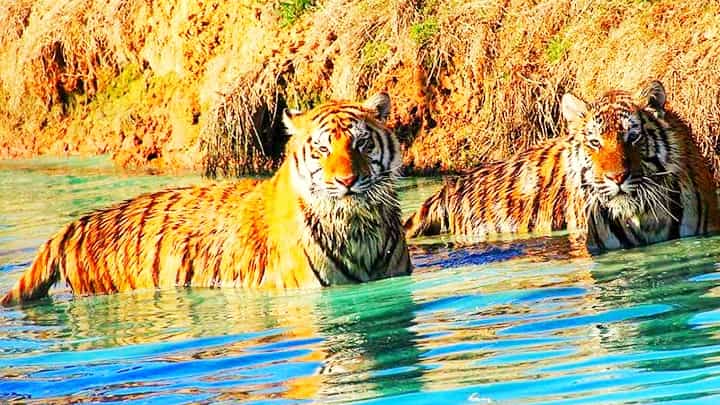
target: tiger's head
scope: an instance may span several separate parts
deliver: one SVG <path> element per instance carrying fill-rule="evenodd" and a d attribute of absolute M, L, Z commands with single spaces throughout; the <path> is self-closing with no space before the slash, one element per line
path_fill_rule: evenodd
<path fill-rule="evenodd" d="M 673 163 L 675 150 L 669 141 L 671 133 L 663 120 L 666 95 L 661 83 L 655 80 L 642 93 L 642 99 L 638 104 L 632 95 L 623 91 L 611 91 L 589 104 L 568 93 L 562 97 L 562 113 L 568 124 L 569 136 L 574 145 L 576 172 L 580 174 L 582 187 L 588 197 L 587 204 L 602 207 L 615 219 L 625 219 L 644 212 L 660 215 L 659 210 L 666 205 L 669 176 L 677 170 Z"/>
<path fill-rule="evenodd" d="M 285 110 L 283 120 L 288 132 L 292 136 L 288 144 L 287 154 L 294 183 L 307 200 L 329 200 L 348 203 L 373 197 L 381 201 L 392 187 L 401 165 L 398 138 L 384 125 L 390 110 L 390 97 L 384 93 L 379 93 L 362 102 L 330 101 L 306 112 Z"/>

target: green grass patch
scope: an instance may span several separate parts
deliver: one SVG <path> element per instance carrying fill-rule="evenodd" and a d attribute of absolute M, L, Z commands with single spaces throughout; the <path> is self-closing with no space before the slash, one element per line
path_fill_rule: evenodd
<path fill-rule="evenodd" d="M 379 41 L 370 41 L 365 44 L 361 50 L 361 56 L 360 60 L 362 65 L 367 66 L 374 65 L 381 61 L 385 59 L 390 50 L 390 47 L 388 43 Z"/>
<path fill-rule="evenodd" d="M 286 102 L 289 108 L 295 109 L 301 111 L 307 111 L 324 102 L 327 99 L 318 93 L 309 93 L 294 91 L 288 88 L 286 96 Z"/>
<path fill-rule="evenodd" d="M 570 42 L 566 40 L 558 35 L 557 35 L 549 41 L 545 52 L 547 59 L 551 64 L 555 64 L 563 60 L 570 46 Z"/>
<path fill-rule="evenodd" d="M 282 26 L 286 27 L 293 24 L 307 11 L 311 9 L 315 6 L 315 0 L 291 0 L 280 2 L 280 13 L 282 21 Z"/>
<path fill-rule="evenodd" d="M 437 19 L 433 18 L 429 18 L 425 20 L 414 24 L 410 28 L 410 36 L 413 41 L 420 46 L 427 44 L 430 40 L 438 34 L 439 30 L 439 25 Z"/>

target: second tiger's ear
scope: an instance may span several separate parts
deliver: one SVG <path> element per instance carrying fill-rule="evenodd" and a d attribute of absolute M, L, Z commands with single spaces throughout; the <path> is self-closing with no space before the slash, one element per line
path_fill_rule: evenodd
<path fill-rule="evenodd" d="M 645 99 L 646 105 L 650 108 L 657 118 L 662 118 L 665 114 L 666 93 L 664 87 L 660 81 L 654 80 L 642 91 L 642 95 Z"/>
<path fill-rule="evenodd" d="M 302 114 L 299 110 L 285 108 L 283 111 L 283 122 L 286 128 L 288 134 L 291 135 L 296 132 L 296 127 L 294 123 L 295 118 Z"/>
<path fill-rule="evenodd" d="M 573 122 L 583 117 L 587 112 L 587 107 L 586 103 L 582 100 L 569 93 L 563 95 L 561 103 L 561 111 L 564 118 L 569 122 Z"/>
<path fill-rule="evenodd" d="M 391 103 L 389 95 L 385 92 L 381 92 L 374 95 L 368 98 L 363 104 L 364 107 L 373 111 L 376 111 L 376 115 L 375 118 L 381 122 L 385 122 L 390 113 Z"/>

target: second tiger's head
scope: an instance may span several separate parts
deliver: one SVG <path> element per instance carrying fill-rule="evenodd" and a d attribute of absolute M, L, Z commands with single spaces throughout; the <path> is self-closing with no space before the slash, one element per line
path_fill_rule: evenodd
<path fill-rule="evenodd" d="M 391 188 L 401 165 L 399 141 L 385 125 L 390 109 L 390 100 L 388 94 L 380 93 L 362 102 L 330 101 L 305 112 L 285 110 L 283 120 L 288 132 L 292 137 L 288 144 L 287 153 L 294 182 L 307 199 L 349 200 L 363 199 L 372 194 L 386 191 Z"/>
<path fill-rule="evenodd" d="M 674 146 L 669 142 L 668 126 L 664 121 L 665 90 L 660 82 L 654 81 L 644 90 L 639 101 L 630 93 L 618 90 L 610 91 L 591 103 L 587 103 L 568 93 L 562 98 L 562 113 L 568 124 L 569 132 L 576 146 L 580 159 L 575 159 L 576 171 L 581 173 L 583 188 L 589 192 L 589 203 L 596 203 L 606 208 L 616 217 L 627 217 L 643 211 L 654 210 L 656 203 L 663 198 L 666 180 L 677 168 L 673 163 Z"/>

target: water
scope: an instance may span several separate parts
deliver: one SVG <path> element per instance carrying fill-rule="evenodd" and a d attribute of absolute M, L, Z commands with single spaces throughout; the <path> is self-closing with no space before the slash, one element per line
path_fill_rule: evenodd
<path fill-rule="evenodd" d="M 55 289 L 53 297 L 26 307 L 0 308 L 0 401 L 81 402 L 233 403 L 242 401 L 268 403 L 372 401 L 392 403 L 640 403 L 655 402 L 712 404 L 720 399 L 720 238 L 694 238 L 590 258 L 575 254 L 571 244 L 561 235 L 550 238 L 467 245 L 443 237 L 413 241 L 412 254 L 417 267 L 414 276 L 308 292 L 268 293 L 206 289 L 141 292 L 73 299 L 64 288 Z M 0 163 L 0 291 L 6 291 L 29 264 L 38 246 L 64 223 L 88 211 L 159 187 L 202 182 L 198 177 L 129 176 L 114 172 L 104 159 Z M 437 187 L 438 180 L 409 178 L 401 183 L 403 207 L 408 212 Z"/>

